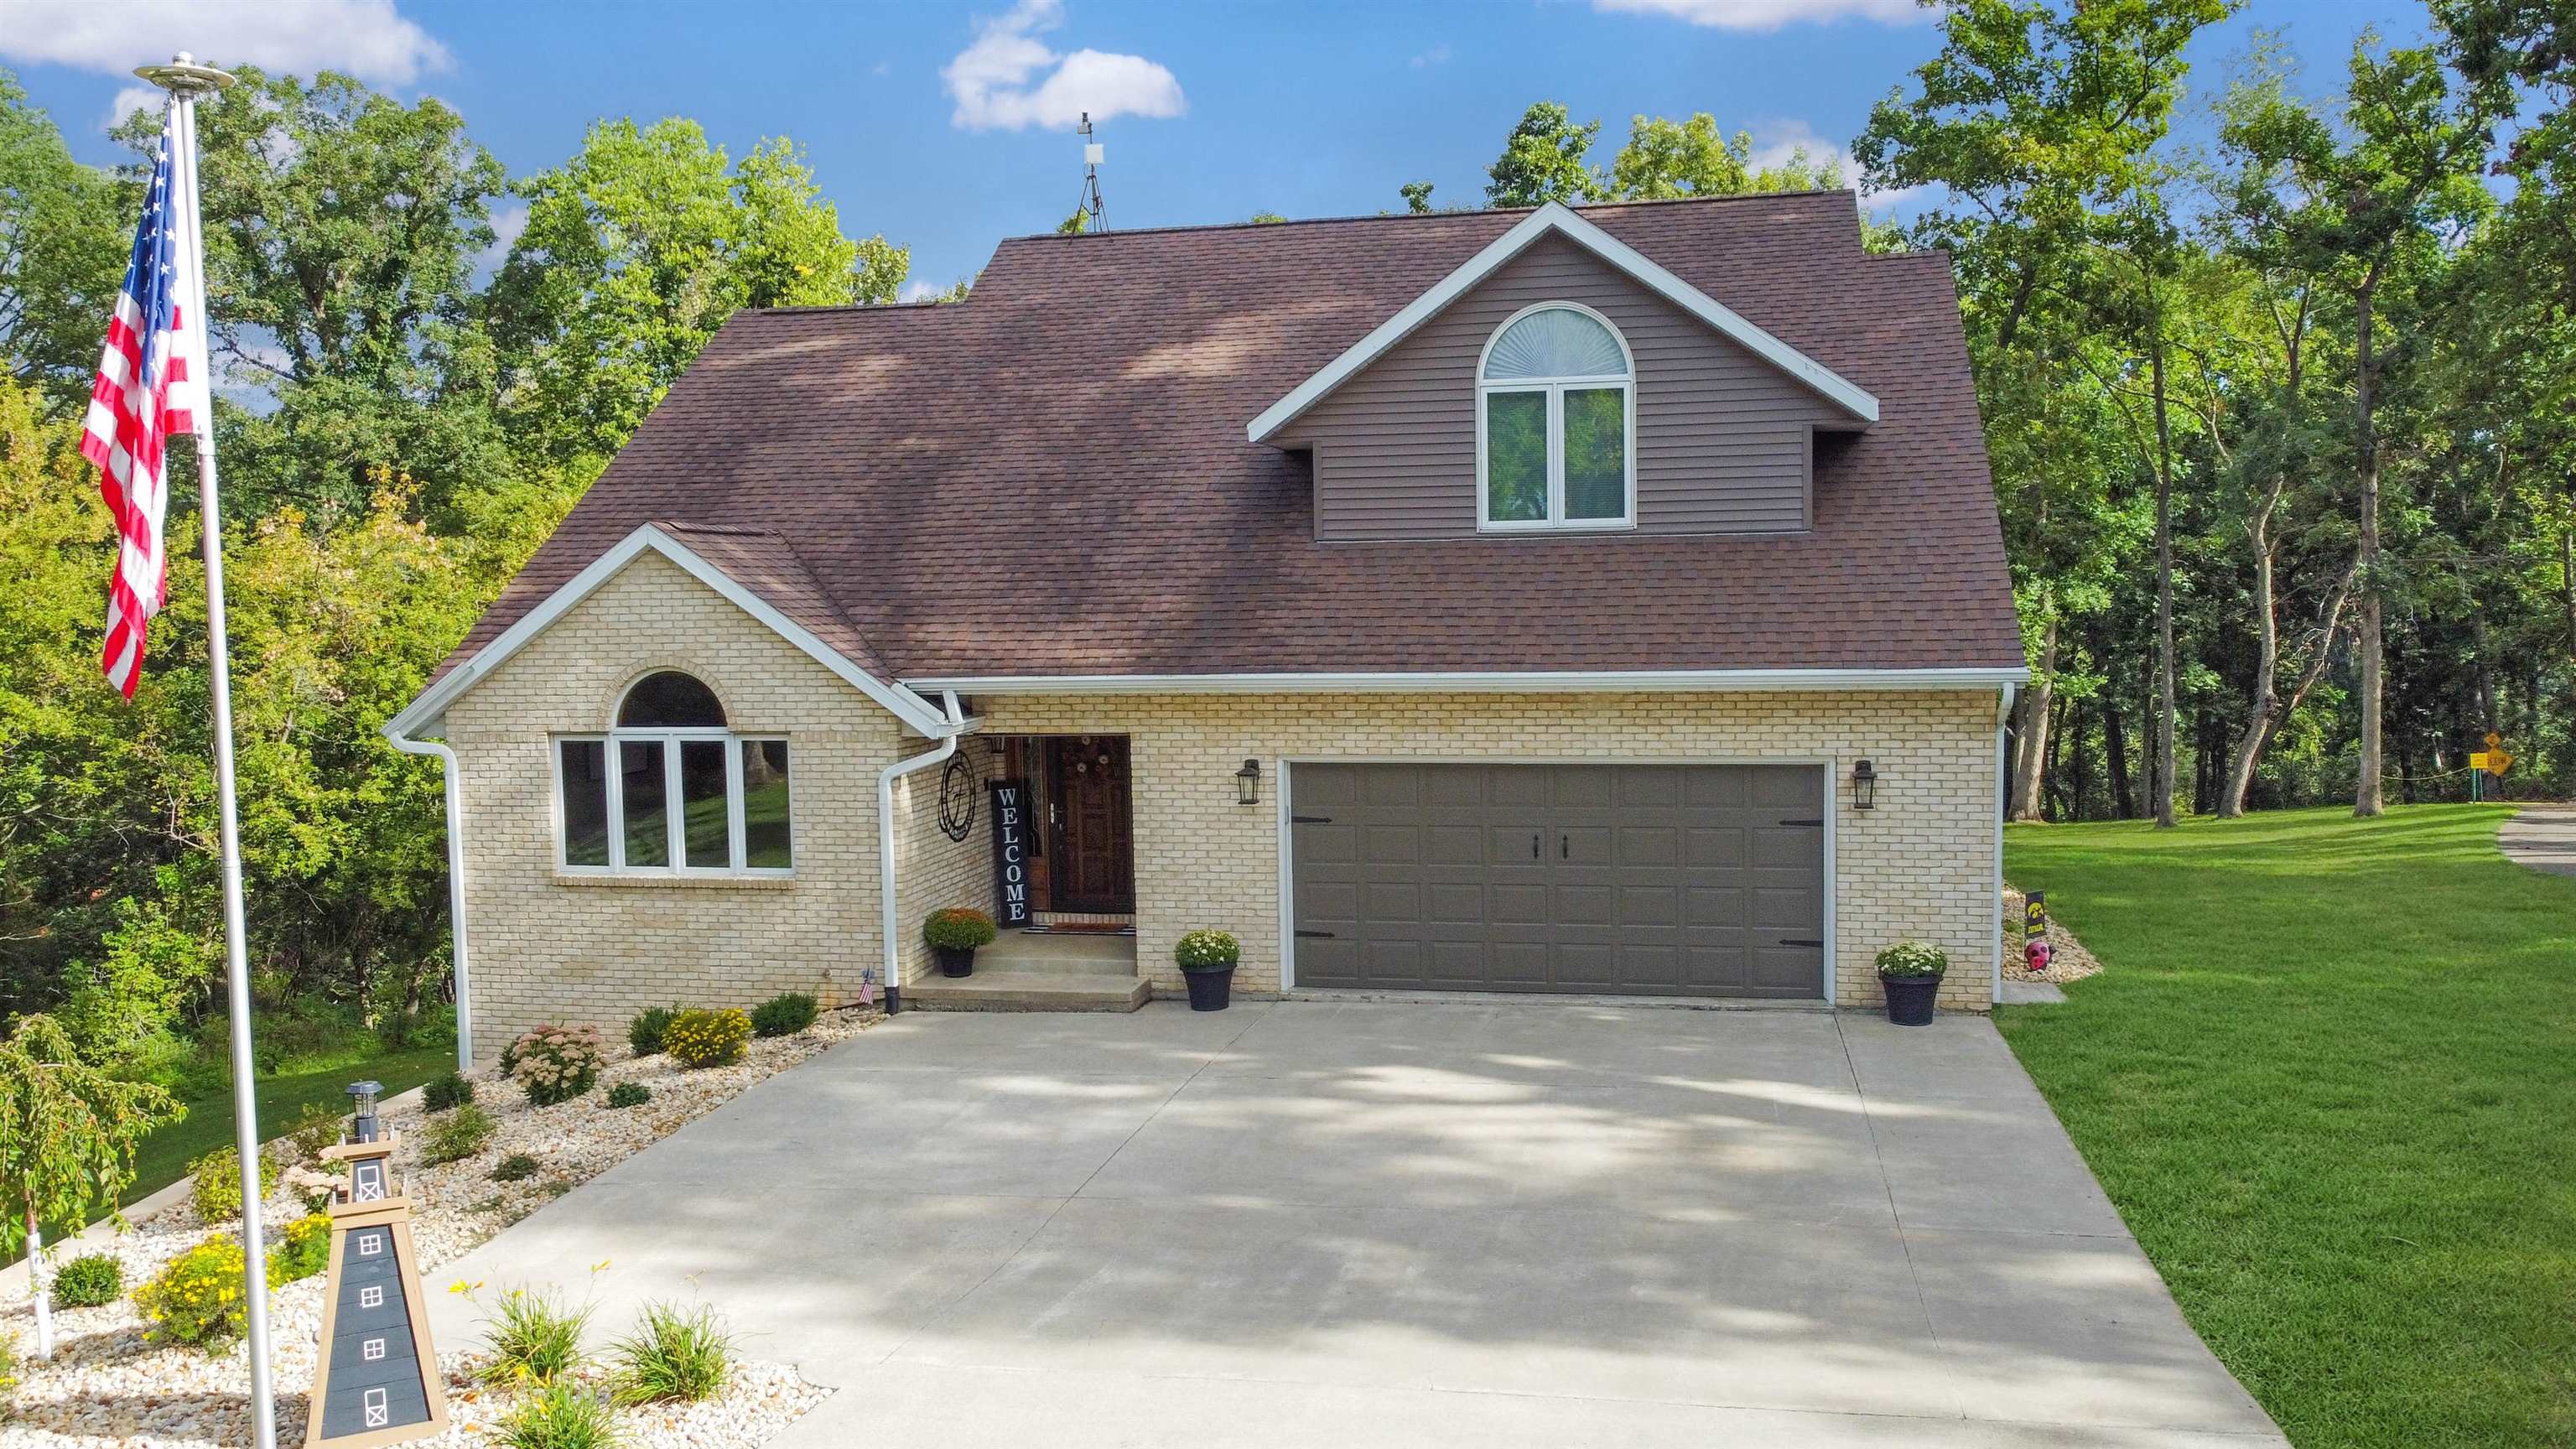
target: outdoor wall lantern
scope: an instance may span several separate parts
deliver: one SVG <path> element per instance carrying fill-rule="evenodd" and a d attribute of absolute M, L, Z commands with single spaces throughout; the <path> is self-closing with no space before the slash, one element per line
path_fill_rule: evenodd
<path fill-rule="evenodd" d="M 1854 766 L 1851 777 L 1853 787 L 1855 808 L 1859 810 L 1870 810 L 1874 808 L 1877 776 L 1871 760 L 1861 758 Z"/>
<path fill-rule="evenodd" d="M 1245 758 L 1241 768 L 1234 775 L 1238 804 L 1245 806 L 1256 805 L 1259 801 L 1260 768 L 1257 759 Z"/>

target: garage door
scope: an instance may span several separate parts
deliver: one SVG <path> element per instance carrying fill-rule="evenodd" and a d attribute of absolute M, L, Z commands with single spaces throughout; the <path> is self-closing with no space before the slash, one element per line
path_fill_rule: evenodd
<path fill-rule="evenodd" d="M 1819 766 L 1296 764 L 1290 773 L 1295 984 L 1301 987 L 1391 988 L 1787 998 L 1820 997 L 1823 968 L 1823 772 Z"/>

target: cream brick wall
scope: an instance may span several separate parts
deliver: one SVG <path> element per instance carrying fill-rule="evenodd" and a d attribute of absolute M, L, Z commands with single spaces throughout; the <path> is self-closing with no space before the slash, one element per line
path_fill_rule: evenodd
<path fill-rule="evenodd" d="M 636 1010 L 662 1003 L 747 1006 L 785 990 L 815 991 L 829 1005 L 856 997 L 864 969 L 879 962 L 875 803 L 876 773 L 900 751 L 925 749 L 872 701 L 665 559 L 647 553 L 468 691 L 446 710 L 447 737 L 458 755 L 466 808 L 467 909 L 476 1054 L 487 1061 L 511 1035 L 541 1021 L 594 1022 L 615 1039 Z M 687 670 L 716 691 L 737 731 L 782 734 L 789 740 L 794 878 L 742 882 L 566 876 L 556 870 L 550 741 L 557 734 L 602 731 L 629 683 L 663 668 Z M 936 775 L 928 796 L 935 835 Z"/>
<path fill-rule="evenodd" d="M 1169 955 L 1180 933 L 1202 926 L 1231 930 L 1245 946 L 1237 989 L 1257 993 L 1280 989 L 1279 761 L 1283 759 L 1757 759 L 1831 757 L 1835 816 L 1837 1000 L 1852 1007 L 1878 1004 L 1873 955 L 1894 940 L 1917 936 L 1943 945 L 1954 962 L 1939 999 L 1949 1009 L 1988 1007 L 1996 923 L 1997 701 L 1993 691 L 1869 693 L 1251 696 L 984 696 L 972 701 L 989 734 L 1108 732 L 1130 736 L 1139 960 L 1163 992 L 1183 989 Z M 1247 755 L 1264 761 L 1264 803 L 1249 809 L 1235 803 L 1233 774 Z M 1879 775 L 1875 810 L 1854 810 L 1846 777 L 1858 758 L 1871 758 Z"/>
<path fill-rule="evenodd" d="M 612 1035 L 641 1007 L 668 1002 L 746 1006 L 784 990 L 812 990 L 832 1004 L 853 998 L 879 957 L 875 784 L 883 765 L 929 748 L 870 700 L 667 561 L 648 553 L 449 707 L 446 730 L 459 756 L 467 814 L 468 915 L 478 1056 L 539 1021 L 595 1022 Z M 1131 737 L 1139 963 L 1165 993 L 1183 989 L 1169 952 L 1186 929 L 1221 926 L 1244 941 L 1240 991 L 1276 992 L 1280 974 L 1279 769 L 1281 759 L 1833 759 L 1838 997 L 1845 1006 L 1877 1004 L 1871 956 L 1906 935 L 1938 941 L 1954 958 L 1941 1003 L 1956 1010 L 1987 1007 L 1994 935 L 1995 696 L 1990 692 L 1710 694 L 984 697 L 972 701 L 987 733 L 962 744 L 990 780 L 999 736 L 1113 731 Z M 567 876 L 556 869 L 551 738 L 603 730 L 627 685 L 664 667 L 689 671 L 716 690 L 735 729 L 789 738 L 795 877 L 758 882 Z M 989 799 L 964 843 L 938 830 L 938 768 L 897 783 L 898 921 L 906 981 L 933 971 L 917 925 L 928 910 L 955 903 L 991 908 Z M 1854 811 L 1845 777 L 1863 756 L 1879 769 L 1878 809 Z M 1232 775 L 1246 755 L 1264 761 L 1264 803 L 1236 806 Z"/>

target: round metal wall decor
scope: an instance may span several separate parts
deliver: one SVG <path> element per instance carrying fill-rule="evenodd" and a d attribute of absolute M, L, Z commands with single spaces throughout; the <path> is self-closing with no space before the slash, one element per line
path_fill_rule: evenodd
<path fill-rule="evenodd" d="M 981 782 L 973 765 L 962 754 L 951 758 L 943 772 L 940 799 L 940 826 L 946 837 L 955 842 L 965 842 L 973 828 Z"/>

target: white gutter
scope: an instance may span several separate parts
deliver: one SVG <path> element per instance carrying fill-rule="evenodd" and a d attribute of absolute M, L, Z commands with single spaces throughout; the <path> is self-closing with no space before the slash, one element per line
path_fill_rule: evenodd
<path fill-rule="evenodd" d="M 878 842 L 880 858 L 880 893 L 884 1004 L 889 1016 L 900 1011 L 897 886 L 893 813 L 893 787 L 896 779 L 940 764 L 955 755 L 960 737 L 972 728 L 962 715 L 957 690 L 941 691 L 945 721 L 938 731 L 939 744 L 934 750 L 890 764 L 881 771 L 878 782 Z"/>
<path fill-rule="evenodd" d="M 1032 694 L 1400 693 L 1505 692 L 1509 693 L 2008 689 L 2028 679 L 2026 667 L 2001 668 L 1675 670 L 1671 671 L 1393 672 L 972 676 L 905 679 L 902 685 L 915 691 L 978 694 Z"/>
<path fill-rule="evenodd" d="M 415 740 L 400 732 L 389 721 L 382 733 L 395 748 L 409 754 L 437 757 L 441 761 L 444 787 L 451 923 L 451 953 L 457 1022 L 457 1070 L 461 1073 L 472 1070 L 472 1028 L 465 904 L 463 808 L 457 756 L 444 742 Z"/>
<path fill-rule="evenodd" d="M 2000 1002 L 2002 992 L 2005 933 L 2002 916 L 2004 882 L 2003 859 L 2003 828 L 2009 806 L 2010 784 L 2010 719 L 2016 696 L 2016 687 L 2008 682 L 2000 688 L 1997 733 L 1998 797 L 1995 803 L 1994 846 L 1994 917 L 1990 1009 Z"/>

